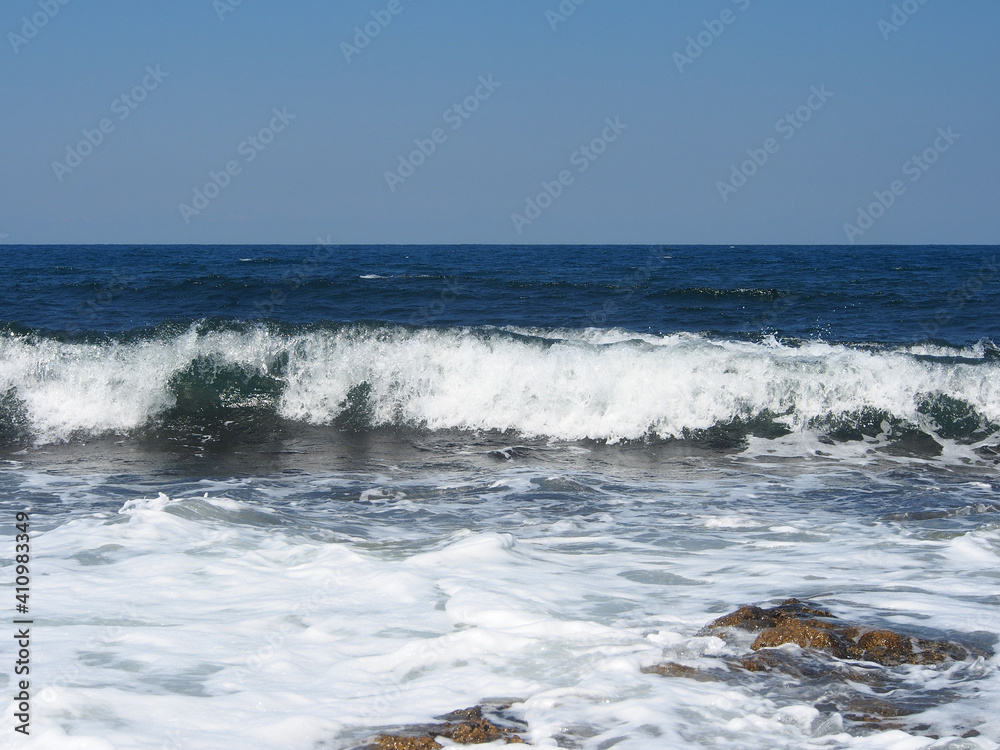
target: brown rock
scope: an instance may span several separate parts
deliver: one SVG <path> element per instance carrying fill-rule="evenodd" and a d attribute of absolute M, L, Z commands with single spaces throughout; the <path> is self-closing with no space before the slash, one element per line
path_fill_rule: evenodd
<path fill-rule="evenodd" d="M 426 736 L 418 737 L 408 737 L 392 735 L 379 735 L 375 740 L 375 746 L 380 750 L 433 750 L 444 747 L 431 738 Z"/>
<path fill-rule="evenodd" d="M 682 677 L 704 682 L 711 681 L 715 681 L 719 678 L 706 671 L 672 662 L 666 662 L 664 663 L 642 668 L 640 672 L 648 674 L 656 674 L 667 677 Z"/>
<path fill-rule="evenodd" d="M 953 659 L 965 659 L 970 652 L 958 644 L 914 638 L 883 629 L 866 629 L 840 621 L 830 611 L 796 599 L 788 599 L 778 606 L 766 609 L 755 606 L 745 606 L 710 623 L 702 632 L 708 632 L 722 628 L 735 628 L 760 632 L 750 647 L 754 650 L 776 647 L 786 643 L 794 643 L 803 648 L 817 649 L 840 659 L 854 659 L 873 662 L 885 666 L 897 666 L 905 663 L 920 664 L 934 664 Z M 769 668 L 766 664 L 753 662 L 751 672 Z"/>
<path fill-rule="evenodd" d="M 498 739 L 507 737 L 506 733 L 487 719 L 466 721 L 440 732 L 437 736 L 443 736 L 461 744 L 478 744 L 492 742 Z"/>
<path fill-rule="evenodd" d="M 483 719 L 483 714 L 482 707 L 477 705 L 472 707 L 453 711 L 435 718 L 450 722 L 473 721 Z M 503 708 L 509 707 L 509 704 L 503 704 Z"/>
<path fill-rule="evenodd" d="M 429 733 L 435 736 L 443 736 L 462 744 L 479 744 L 492 742 L 498 739 L 505 739 L 508 744 L 524 742 L 511 730 L 497 725 L 484 717 L 481 705 L 470 708 L 452 712 L 442 717 L 450 722 L 435 728 Z"/>
<path fill-rule="evenodd" d="M 880 731 L 897 730 L 904 730 L 908 728 L 903 724 L 895 722 L 885 722 L 882 717 L 863 714 L 845 713 L 843 718 L 849 721 L 867 725 L 876 728 Z"/>
<path fill-rule="evenodd" d="M 778 660 L 771 658 L 766 658 L 770 655 L 765 655 L 762 659 L 760 655 L 756 655 L 740 660 L 739 665 L 744 669 L 751 672 L 768 672 L 787 667 L 788 665 Z"/>
<path fill-rule="evenodd" d="M 752 650 L 773 647 L 788 643 L 794 643 L 803 648 L 812 648 L 824 650 L 839 658 L 848 658 L 849 652 L 845 645 L 834 629 L 827 627 L 825 623 L 793 619 L 789 618 L 781 621 L 774 627 L 763 630 L 751 645 Z"/>
<path fill-rule="evenodd" d="M 905 663 L 914 663 L 914 654 L 911 639 L 889 630 L 874 630 L 863 633 L 851 649 L 852 658 L 868 661 L 872 661 L 887 666 L 894 666 Z"/>
<path fill-rule="evenodd" d="M 765 649 L 741 659 L 728 661 L 731 667 L 751 672 L 777 672 L 800 678 L 825 678 L 838 675 L 835 671 L 830 669 L 830 664 L 814 658 L 805 658 L 800 654 L 789 653 L 784 651 Z"/>
<path fill-rule="evenodd" d="M 782 604 L 767 611 L 771 615 L 780 619 L 791 617 L 803 618 L 804 617 L 821 617 L 825 618 L 836 619 L 834 615 L 827 610 L 818 607 L 810 603 L 793 598 L 783 601 Z"/>
<path fill-rule="evenodd" d="M 744 606 L 734 612 L 717 619 L 708 625 L 707 629 L 726 627 L 738 627 L 745 630 L 755 631 L 774 626 L 776 622 L 775 618 L 771 617 L 768 612 L 759 607 L 753 606 Z"/>
<path fill-rule="evenodd" d="M 974 655 L 988 656 L 989 654 L 969 649 L 961 645 L 951 642 L 933 641 L 921 639 L 913 639 L 914 651 L 914 663 L 923 664 L 934 664 L 949 660 L 962 660 Z"/>
<path fill-rule="evenodd" d="M 483 715 L 482 707 L 477 706 L 448 713 L 441 718 L 447 721 L 441 724 L 415 726 L 402 729 L 403 734 L 382 734 L 375 738 L 373 747 L 379 750 L 432 750 L 443 747 L 434 738 L 445 737 L 459 744 L 481 744 L 503 739 L 509 744 L 524 743 L 523 739 L 518 736 L 513 729 L 499 726 Z M 507 708 L 509 704 L 493 708 Z"/>
<path fill-rule="evenodd" d="M 889 701 L 870 696 L 858 696 L 851 699 L 846 708 L 852 712 L 859 712 L 863 715 L 887 718 L 897 718 L 915 713 L 915 710 Z"/>
<path fill-rule="evenodd" d="M 928 640 L 882 628 L 873 628 L 842 621 L 831 612 L 808 601 L 789 599 L 774 607 L 748 605 L 714 620 L 700 632 L 725 637 L 735 649 L 745 650 L 745 638 L 727 638 L 737 629 L 756 633 L 749 653 L 722 658 L 729 670 L 703 670 L 722 680 L 741 686 L 752 685 L 776 686 L 779 691 L 798 690 L 822 712 L 838 712 L 848 721 L 880 730 L 896 728 L 933 737 L 929 725 L 915 723 L 910 718 L 932 707 L 955 700 L 956 692 L 948 689 L 921 689 L 911 683 L 904 672 L 886 668 L 907 664 L 931 665 L 990 655 L 990 651 L 943 640 Z M 688 668 L 669 663 L 645 670 L 671 676 L 688 676 Z M 784 644 L 797 644 L 801 649 L 777 649 Z"/>
<path fill-rule="evenodd" d="M 817 607 L 809 603 L 792 598 L 786 600 L 776 607 L 766 609 L 751 605 L 742 607 L 736 611 L 715 620 L 707 625 L 705 631 L 718 628 L 734 627 L 753 632 L 775 627 L 780 623 L 790 619 L 824 618 L 837 619 L 828 611 Z M 831 625 L 821 625 L 825 627 L 834 627 Z"/>

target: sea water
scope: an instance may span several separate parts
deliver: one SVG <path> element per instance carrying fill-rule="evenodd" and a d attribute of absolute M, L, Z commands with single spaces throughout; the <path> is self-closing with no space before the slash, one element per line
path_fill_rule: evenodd
<path fill-rule="evenodd" d="M 588 748 L 1000 748 L 998 640 L 1000 603 L 1000 379 L 997 248 L 563 247 L 317 247 L 5 247 L 0 266 L 5 311 L 0 329 L 0 491 L 10 644 L 22 618 L 30 622 L 30 735 L 18 734 L 16 652 L 5 648 L 3 742 L 29 748 L 354 748 L 393 728 L 428 723 L 455 709 L 500 701 L 536 746 Z M 790 597 L 811 600 L 850 622 L 966 645 L 969 659 L 890 668 L 891 689 L 818 676 L 749 672 L 734 667 L 749 645 L 702 629 L 743 604 L 773 605 Z M 24 614 L 15 611 L 16 513 L 30 516 L 30 597 Z M 845 705 L 864 697 L 892 702 L 893 712 L 862 722 Z M 667 661 L 692 670 L 670 677 L 642 671 Z"/>

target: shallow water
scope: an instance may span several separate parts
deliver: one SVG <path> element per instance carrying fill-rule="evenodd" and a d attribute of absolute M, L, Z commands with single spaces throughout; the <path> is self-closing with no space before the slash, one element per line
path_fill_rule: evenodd
<path fill-rule="evenodd" d="M 218 747 L 235 743 L 258 747 L 352 747 L 381 727 L 413 723 L 488 699 L 510 699 L 533 744 L 587 748 L 672 747 L 923 747 L 976 730 L 979 736 L 941 747 L 997 747 L 1000 729 L 993 709 L 1000 699 L 996 656 L 941 666 L 898 668 L 897 700 L 920 713 L 891 719 L 897 730 L 854 724 L 824 706 L 840 687 L 834 678 L 806 684 L 757 673 L 711 682 L 641 673 L 640 669 L 665 661 L 725 670 L 722 659 L 747 649 L 698 632 L 708 621 L 744 603 L 775 601 L 791 596 L 818 601 L 846 619 L 993 649 L 997 638 L 1000 538 L 999 484 L 991 467 L 934 468 L 888 461 L 861 471 L 834 464 L 691 456 L 670 472 L 629 465 L 592 471 L 522 459 L 448 472 L 392 466 L 208 478 L 135 477 L 8 464 L 1 474 L 5 496 L 33 508 L 35 569 L 32 598 L 38 652 L 35 727 L 29 747 Z"/>

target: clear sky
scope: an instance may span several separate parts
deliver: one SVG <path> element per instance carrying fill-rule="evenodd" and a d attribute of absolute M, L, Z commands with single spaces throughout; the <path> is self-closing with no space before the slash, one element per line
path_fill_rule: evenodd
<path fill-rule="evenodd" d="M 993 0 L 453 0 L 178 0 L 170 3 L 127 0 L 5 0 L 0 11 L 0 137 L 0 243 L 314 243 L 602 243 L 994 244 L 1000 240 L 1000 4 Z"/>

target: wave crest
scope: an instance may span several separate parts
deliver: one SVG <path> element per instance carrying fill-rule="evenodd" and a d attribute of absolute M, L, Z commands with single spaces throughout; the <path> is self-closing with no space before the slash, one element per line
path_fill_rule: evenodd
<path fill-rule="evenodd" d="M 772 437 L 794 431 L 816 430 L 840 442 L 917 429 L 957 442 L 974 443 L 994 435 L 1000 422 L 1000 364 L 984 346 L 937 351 L 807 342 L 736 341 L 691 334 L 656 336 L 617 330 L 529 330 L 482 328 L 417 329 L 387 325 L 288 325 L 213 324 L 203 321 L 185 328 L 135 332 L 101 341 L 64 341 L 31 332 L 11 332 L 0 341 L 0 440 L 10 444 L 28 434 L 35 443 L 69 440 L 82 435 L 129 433 L 140 429 L 203 430 L 224 425 L 249 433 L 266 433 L 278 424 L 328 425 L 347 430 L 394 427 L 440 430 L 502 431 L 567 440 L 699 439 L 733 445 L 749 434 Z"/>

